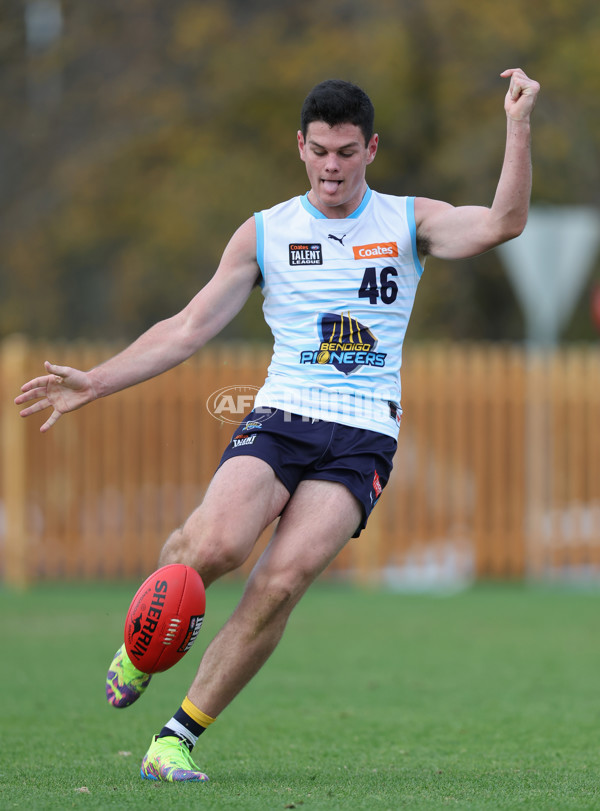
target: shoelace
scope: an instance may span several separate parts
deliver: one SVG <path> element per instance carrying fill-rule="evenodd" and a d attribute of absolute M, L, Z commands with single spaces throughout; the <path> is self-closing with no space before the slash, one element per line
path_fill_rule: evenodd
<path fill-rule="evenodd" d="M 196 772 L 200 771 L 194 761 L 193 761 L 191 753 L 184 740 L 178 739 L 177 742 L 167 741 L 165 745 L 173 749 L 177 749 L 177 754 L 181 756 L 190 771 Z M 174 764 L 169 764 L 169 766 L 176 769 L 181 767 Z"/>

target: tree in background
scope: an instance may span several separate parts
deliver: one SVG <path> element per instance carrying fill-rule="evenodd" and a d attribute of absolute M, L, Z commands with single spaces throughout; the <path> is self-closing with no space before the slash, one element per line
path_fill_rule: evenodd
<path fill-rule="evenodd" d="M 251 213 L 307 189 L 295 142 L 301 101 L 314 83 L 334 75 L 364 86 L 374 101 L 381 148 L 368 176 L 372 185 L 382 191 L 488 204 L 494 189 L 504 143 L 501 69 L 520 65 L 543 84 L 534 131 L 534 202 L 598 205 L 598 178 L 600 7 L 592 0 L 532 0 L 528 4 L 433 0 L 307 1 L 269 0 L 254 5 L 240 0 L 103 1 L 13 0 L 0 13 L 0 334 L 22 331 L 36 337 L 128 339 L 180 307 L 210 278 L 229 235 Z M 496 254 L 453 264 L 429 260 L 411 323 L 410 335 L 462 339 L 521 339 L 522 327 L 519 311 Z M 226 334 L 266 337 L 257 293 Z M 591 338 L 594 333 L 584 304 L 571 323 L 570 337 Z M 48 36 L 34 39 L 31 15 L 45 11 Z"/>

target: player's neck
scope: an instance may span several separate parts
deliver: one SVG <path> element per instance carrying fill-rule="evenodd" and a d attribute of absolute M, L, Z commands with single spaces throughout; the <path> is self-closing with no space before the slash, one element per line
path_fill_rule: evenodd
<path fill-rule="evenodd" d="M 345 219 L 349 217 L 359 208 L 368 189 L 368 185 L 365 181 L 359 192 L 349 199 L 338 202 L 333 201 L 329 202 L 322 199 L 312 187 L 308 194 L 308 200 L 312 206 L 329 219 Z"/>

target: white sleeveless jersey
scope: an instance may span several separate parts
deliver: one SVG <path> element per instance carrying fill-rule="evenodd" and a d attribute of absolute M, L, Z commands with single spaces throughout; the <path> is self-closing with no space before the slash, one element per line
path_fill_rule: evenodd
<path fill-rule="evenodd" d="M 274 351 L 267 378 L 255 400 L 255 407 L 271 407 L 317 419 L 322 419 L 375 431 L 397 438 L 400 417 L 400 374 L 402 346 L 422 268 L 417 254 L 414 199 L 381 194 L 368 189 L 359 208 L 348 219 L 328 219 L 308 201 L 308 195 L 297 197 L 255 215 L 257 234 L 257 256 L 262 275 L 264 316 L 274 335 Z"/>

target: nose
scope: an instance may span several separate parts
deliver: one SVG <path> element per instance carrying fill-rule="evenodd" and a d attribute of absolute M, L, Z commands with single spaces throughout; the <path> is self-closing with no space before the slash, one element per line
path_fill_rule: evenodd
<path fill-rule="evenodd" d="M 329 153 L 326 158 L 325 165 L 325 171 L 329 173 L 335 173 L 339 171 L 339 161 L 337 155 L 334 153 Z"/>

